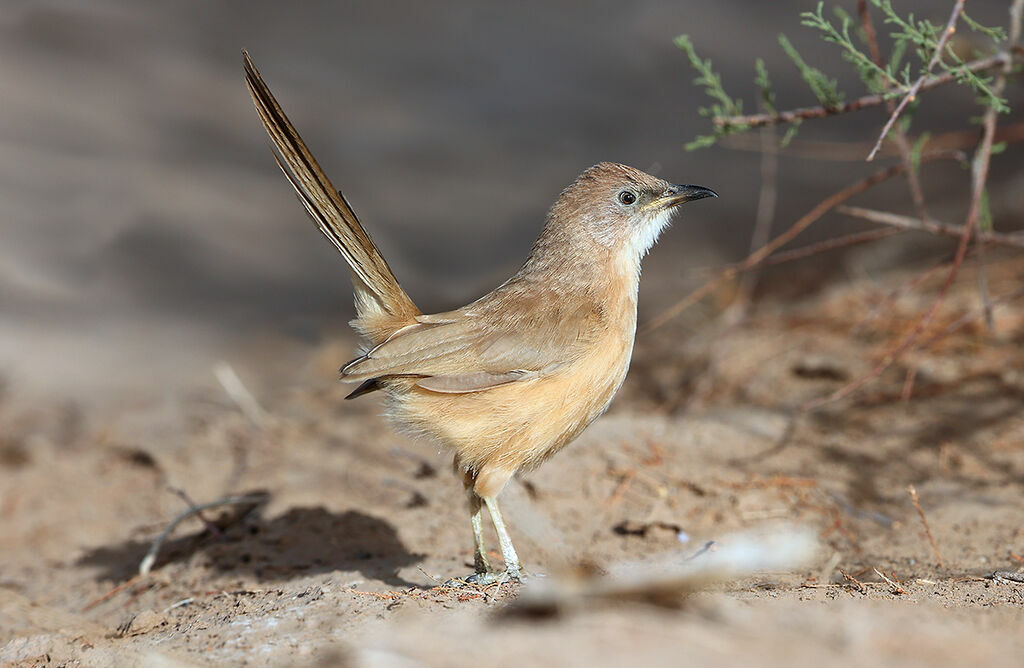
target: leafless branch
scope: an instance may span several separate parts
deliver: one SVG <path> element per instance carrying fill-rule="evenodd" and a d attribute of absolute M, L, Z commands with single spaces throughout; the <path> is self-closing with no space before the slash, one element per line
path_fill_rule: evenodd
<path fill-rule="evenodd" d="M 826 161 L 859 162 L 863 160 L 864 153 L 871 149 L 867 142 L 853 142 L 801 139 L 795 138 L 786 147 L 778 149 L 780 155 Z M 933 152 L 941 150 L 966 149 L 976 146 L 979 134 L 979 129 L 968 129 L 937 134 L 928 138 L 923 147 L 924 152 Z M 758 152 L 762 151 L 760 138 L 751 134 L 730 134 L 720 140 L 720 146 L 733 150 Z M 995 141 L 1009 144 L 1024 141 L 1024 122 L 1018 122 L 998 127 Z M 889 148 L 884 144 L 880 154 L 899 156 L 900 152 L 897 147 Z"/>
<path fill-rule="evenodd" d="M 775 218 L 778 187 L 778 140 L 774 126 L 766 126 L 760 129 L 761 151 L 761 183 L 755 220 L 749 251 L 751 254 L 769 241 L 771 229 Z M 745 274 L 745 280 L 741 283 L 740 290 L 744 304 L 749 301 L 757 286 L 758 277 L 756 272 Z"/>
<path fill-rule="evenodd" d="M 905 229 L 925 231 L 935 235 L 959 238 L 963 235 L 964 230 L 962 226 L 938 222 L 933 219 L 921 220 L 915 217 L 905 216 L 888 212 L 844 205 L 836 208 L 837 212 L 843 214 L 881 224 Z M 977 232 L 974 239 L 983 240 L 989 244 L 1020 248 L 1024 248 L 1024 234 L 1008 234 L 993 232 Z"/>
<path fill-rule="evenodd" d="M 787 251 L 780 252 L 772 255 L 763 261 L 762 266 L 772 266 L 805 258 L 829 251 L 875 241 L 899 234 L 903 231 L 893 227 L 879 228 L 832 238 Z"/>
<path fill-rule="evenodd" d="M 981 317 L 985 315 L 983 309 L 978 309 L 963 316 L 933 335 L 924 339 L 920 343 L 921 348 L 925 348 L 955 332 Z M 994 309 L 1008 302 L 1024 297 L 1024 287 L 1011 292 L 1001 295 L 990 300 L 990 307 Z"/>
<path fill-rule="evenodd" d="M 937 560 L 938 564 L 941 568 L 944 564 L 931 531 L 924 512 L 920 504 L 916 488 L 912 484 L 908 486 L 908 491 L 914 506 L 917 510 L 925 530 L 928 539 Z"/>
<path fill-rule="evenodd" d="M 149 573 L 156 560 L 159 551 L 163 544 L 174 529 L 184 520 L 205 510 L 228 505 L 250 506 L 255 507 L 267 501 L 267 494 L 249 494 L 251 495 L 229 496 L 213 501 L 193 506 L 173 519 L 155 540 L 141 562 L 139 568 L 139 575 L 144 575 Z"/>
<path fill-rule="evenodd" d="M 905 172 L 906 168 L 903 164 L 897 164 L 873 174 L 833 194 L 821 202 L 784 232 L 737 264 L 727 268 L 682 299 L 664 310 L 642 326 L 641 332 L 646 332 L 660 327 L 683 311 L 709 294 L 721 283 L 734 277 L 740 273 L 758 265 L 778 249 L 790 241 L 832 209 L 854 196 L 869 189 L 875 185 Z M 922 163 L 942 159 L 958 159 L 962 156 L 957 152 L 939 152 L 921 156 Z"/>

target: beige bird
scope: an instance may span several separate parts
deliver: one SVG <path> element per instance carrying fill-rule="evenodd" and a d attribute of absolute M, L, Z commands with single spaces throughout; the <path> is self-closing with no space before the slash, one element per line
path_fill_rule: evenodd
<path fill-rule="evenodd" d="M 474 542 L 475 583 L 522 577 L 522 566 L 500 513 L 497 497 L 513 474 L 533 469 L 567 445 L 606 410 L 626 375 L 634 343 L 641 260 L 683 202 L 718 196 L 707 187 L 672 184 L 626 165 L 602 162 L 584 171 L 556 200 L 526 262 L 514 276 L 488 294 L 462 308 L 438 314 L 422 314 L 402 288 L 345 199 L 326 176 L 260 76 L 247 53 L 243 52 L 247 84 L 261 119 L 275 147 L 275 158 L 311 218 L 342 254 L 351 271 L 357 316 L 351 323 L 365 341 L 365 352 L 340 368 L 341 380 L 362 383 L 348 398 L 381 389 L 386 396 L 390 421 L 401 431 L 426 438 L 452 451 L 468 494 Z M 482 510 L 486 507 L 498 537 L 505 566 L 503 574 L 492 571 L 484 547 Z"/>

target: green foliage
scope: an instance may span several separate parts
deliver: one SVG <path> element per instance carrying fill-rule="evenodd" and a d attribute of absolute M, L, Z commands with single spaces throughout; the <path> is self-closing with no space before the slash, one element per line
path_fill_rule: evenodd
<path fill-rule="evenodd" d="M 780 34 L 778 39 L 781 47 L 797 68 L 801 76 L 811 89 L 818 101 L 826 108 L 835 108 L 841 104 L 843 96 L 838 92 L 836 80 L 829 78 L 818 69 L 808 65 L 785 36 Z"/>
<path fill-rule="evenodd" d="M 860 79 L 871 92 L 880 92 L 888 85 L 898 86 L 899 82 L 877 64 L 855 44 L 850 36 L 851 17 L 837 6 L 836 12 L 842 25 L 837 29 L 823 14 L 824 2 L 819 2 L 815 12 L 805 12 L 800 15 L 802 25 L 820 31 L 822 40 L 835 44 L 841 48 L 844 59 L 854 67 Z"/>
<path fill-rule="evenodd" d="M 789 144 L 796 135 L 802 122 L 803 121 L 798 119 L 790 124 L 785 133 L 780 141 L 780 147 L 784 148 L 789 145 Z"/>
<path fill-rule="evenodd" d="M 890 99 L 904 98 L 919 78 L 945 73 L 952 75 L 957 83 L 971 87 L 978 94 L 979 104 L 1002 113 L 1010 112 L 1006 100 L 995 94 L 991 87 L 993 77 L 971 70 L 968 63 L 954 50 L 950 39 L 945 45 L 930 73 L 929 68 L 946 28 L 946 23 L 936 24 L 926 19 L 918 19 L 912 14 L 900 15 L 893 6 L 892 0 L 871 0 L 872 5 L 880 12 L 882 23 L 890 29 L 891 49 L 880 66 L 868 55 L 866 36 L 860 24 L 838 5 L 833 8 L 834 19 L 826 15 L 824 2 L 819 2 L 815 10 L 800 13 L 800 24 L 817 32 L 820 38 L 838 48 L 843 59 L 851 65 L 868 92 Z M 751 125 L 741 114 L 742 100 L 727 94 L 720 75 L 714 71 L 710 59 L 700 59 L 690 38 L 684 35 L 676 38 L 676 45 L 684 51 L 698 75 L 694 82 L 710 97 L 711 103 L 699 111 L 712 119 L 712 134 L 699 137 L 686 146 L 688 150 L 712 145 L 722 136 L 750 129 Z M 779 35 L 779 44 L 822 107 L 834 110 L 843 104 L 844 96 L 838 87 L 836 79 L 808 64 L 785 35 Z M 778 114 L 778 104 L 764 60 L 756 59 L 754 82 L 758 89 L 760 106 L 769 114 Z M 1007 31 L 1001 27 L 986 27 L 962 12 L 959 19 L 971 30 L 990 39 L 994 49 L 1004 48 Z M 791 125 L 782 141 L 791 139 L 803 117 L 791 113 L 784 120 Z M 912 103 L 900 121 L 904 129 L 910 125 Z"/>
<path fill-rule="evenodd" d="M 756 73 L 755 80 L 755 84 L 760 88 L 760 98 L 762 107 L 769 113 L 776 113 L 775 100 L 775 94 L 772 88 L 771 83 L 764 60 L 758 58 L 755 63 L 755 69 Z"/>
<path fill-rule="evenodd" d="M 963 12 L 961 16 L 965 23 L 974 31 L 986 35 L 996 42 L 1001 42 L 1007 40 L 1007 34 L 1005 29 L 999 26 L 993 27 L 987 27 L 982 25 Z"/>
<path fill-rule="evenodd" d="M 724 90 L 720 75 L 712 69 L 710 59 L 702 60 L 697 54 L 690 38 L 683 34 L 674 39 L 676 46 L 684 51 L 688 57 L 692 66 L 699 73 L 693 84 L 703 88 L 712 101 L 710 105 L 699 109 L 701 115 L 716 118 L 725 118 L 739 116 L 742 112 L 742 99 L 730 97 Z M 742 124 L 726 124 L 722 126 L 715 126 L 713 135 L 700 136 L 685 146 L 687 151 L 712 145 L 722 136 L 746 129 Z"/>
<path fill-rule="evenodd" d="M 924 147 L 930 138 L 930 133 L 925 132 L 916 140 L 911 148 L 910 155 L 912 166 L 915 172 L 920 170 L 921 158 Z"/>
<path fill-rule="evenodd" d="M 945 25 L 939 26 L 925 20 L 916 20 L 912 13 L 905 20 L 895 11 L 890 0 L 872 0 L 873 4 L 883 12 L 885 23 L 896 27 L 895 31 L 890 35 L 896 44 L 913 45 L 922 64 L 921 71 L 918 76 L 923 75 L 937 48 Z M 1009 113 L 1009 108 L 1004 99 L 996 95 L 989 87 L 992 78 L 974 73 L 965 67 L 966 63 L 955 52 L 951 43 L 948 41 L 938 62 L 938 67 L 954 74 L 959 83 L 971 86 L 981 97 L 981 105 L 994 107 L 1001 113 Z M 1004 41 L 1007 33 L 1001 28 L 991 28 L 983 26 L 962 13 L 961 16 L 971 29 L 986 35 L 997 41 Z M 946 63 L 946 58 L 952 61 L 952 65 Z"/>

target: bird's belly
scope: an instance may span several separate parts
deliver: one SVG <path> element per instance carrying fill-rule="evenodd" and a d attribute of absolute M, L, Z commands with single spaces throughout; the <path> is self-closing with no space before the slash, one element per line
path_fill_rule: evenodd
<path fill-rule="evenodd" d="M 588 356 L 540 377 L 511 383 L 479 392 L 460 394 L 441 394 L 417 388 L 410 383 L 393 388 L 389 416 L 399 429 L 429 438 L 454 451 L 461 465 L 474 472 L 489 468 L 497 468 L 511 472 L 536 466 L 569 443 L 606 410 L 625 377 L 632 351 L 633 337 L 630 329 L 628 335 L 610 336 Z"/>

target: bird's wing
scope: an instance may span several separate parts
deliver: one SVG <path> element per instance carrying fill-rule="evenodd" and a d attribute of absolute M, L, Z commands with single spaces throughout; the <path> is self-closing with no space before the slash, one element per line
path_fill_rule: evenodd
<path fill-rule="evenodd" d="M 452 393 L 474 392 L 532 378 L 578 359 L 587 345 L 598 333 L 602 314 L 599 310 L 577 305 L 563 308 L 532 309 L 520 317 L 514 312 L 505 311 L 500 318 L 487 317 L 487 313 L 474 315 L 470 312 L 450 312 L 439 318 L 408 327 L 340 369 L 342 380 L 361 381 L 390 376 L 416 377 L 418 386 L 435 392 Z"/>

